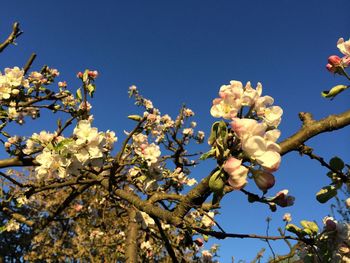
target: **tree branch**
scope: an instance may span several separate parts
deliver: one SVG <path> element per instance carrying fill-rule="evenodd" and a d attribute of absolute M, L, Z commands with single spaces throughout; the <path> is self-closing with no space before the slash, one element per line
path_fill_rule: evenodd
<path fill-rule="evenodd" d="M 201 229 L 203 228 L 194 227 L 193 229 L 199 233 L 207 235 L 209 235 L 218 239 L 224 239 L 229 237 L 232 238 L 250 238 L 255 239 L 272 240 L 274 241 L 279 240 L 283 240 L 287 239 L 292 240 L 301 240 L 296 237 L 290 236 L 267 236 L 252 234 L 240 234 L 221 232 L 209 230 Z"/>
<path fill-rule="evenodd" d="M 298 131 L 294 134 L 280 143 L 279 144 L 281 148 L 281 155 L 287 154 L 292 151 L 297 151 L 299 146 L 308 140 L 317 135 L 326 132 L 328 132 L 340 129 L 350 124 L 350 110 L 339 114 L 330 115 L 322 120 L 316 121 L 311 119 L 311 115 L 307 113 L 303 113 L 302 119 L 304 123 L 303 127 Z"/>
<path fill-rule="evenodd" d="M 129 211 L 129 223 L 127 229 L 126 250 L 125 254 L 126 260 L 127 263 L 137 263 L 138 261 L 138 244 L 137 240 L 138 232 L 140 227 L 138 223 L 136 221 L 136 211 L 132 206 Z"/>
<path fill-rule="evenodd" d="M 171 244 L 163 229 L 162 228 L 161 223 L 158 218 L 154 217 L 153 218 L 160 232 L 162 239 L 164 242 L 166 248 L 170 257 L 171 257 L 173 263 L 177 263 L 178 261 L 174 250 L 173 249 Z"/>
<path fill-rule="evenodd" d="M 33 158 L 24 158 L 15 157 L 11 158 L 5 159 L 0 160 L 0 169 L 3 168 L 11 167 L 15 167 L 22 166 L 20 167 L 29 166 L 33 166 L 37 164 Z"/>
<path fill-rule="evenodd" d="M 23 32 L 20 31 L 19 24 L 20 23 L 16 22 L 13 24 L 13 28 L 11 33 L 4 42 L 0 44 L 0 52 L 1 52 L 10 44 L 14 43 L 14 42 Z"/>

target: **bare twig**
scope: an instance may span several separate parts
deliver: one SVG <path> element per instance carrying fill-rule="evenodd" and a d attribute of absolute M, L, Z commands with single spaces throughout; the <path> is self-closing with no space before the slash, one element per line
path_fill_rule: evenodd
<path fill-rule="evenodd" d="M 0 44 L 0 53 L 9 45 L 15 43 L 16 38 L 17 38 L 24 32 L 20 31 L 19 24 L 20 23 L 16 22 L 13 25 L 12 31 L 11 33 L 4 42 Z"/>

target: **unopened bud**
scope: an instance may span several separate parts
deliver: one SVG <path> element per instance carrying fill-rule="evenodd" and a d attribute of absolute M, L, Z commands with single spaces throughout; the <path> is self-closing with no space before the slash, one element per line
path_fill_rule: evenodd
<path fill-rule="evenodd" d="M 141 121 L 142 119 L 142 117 L 138 115 L 129 115 L 128 118 L 135 121 Z"/>
<path fill-rule="evenodd" d="M 334 66 L 340 66 L 342 61 L 342 60 L 339 56 L 333 55 L 329 57 L 328 60 L 329 64 L 333 65 Z"/>
<path fill-rule="evenodd" d="M 98 74 L 99 73 L 95 70 L 96 71 L 90 71 L 88 72 L 88 76 L 94 79 L 97 78 Z"/>
<path fill-rule="evenodd" d="M 195 241 L 194 239 L 194 243 L 200 247 L 203 246 L 204 242 L 203 239 L 199 238 L 198 237 Z"/>
<path fill-rule="evenodd" d="M 259 189 L 265 192 L 269 189 L 273 187 L 275 183 L 275 177 L 270 173 L 258 170 L 253 170 L 253 178 L 255 182 Z"/>

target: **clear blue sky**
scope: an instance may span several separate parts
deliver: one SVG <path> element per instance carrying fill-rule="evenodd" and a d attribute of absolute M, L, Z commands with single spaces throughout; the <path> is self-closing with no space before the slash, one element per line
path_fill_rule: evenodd
<path fill-rule="evenodd" d="M 126 119 L 127 115 L 139 111 L 127 97 L 127 88 L 133 84 L 137 85 L 145 96 L 150 98 L 162 112 L 175 115 L 180 105 L 184 103 L 195 111 L 199 127 L 208 133 L 213 119 L 209 113 L 212 99 L 217 96 L 219 86 L 233 80 L 262 82 L 265 94 L 275 97 L 275 104 L 282 106 L 285 111 L 281 127 L 283 139 L 301 127 L 296 114 L 300 111 L 311 111 L 317 119 L 332 113 L 339 113 L 347 109 L 349 102 L 349 90 L 331 102 L 320 97 L 320 92 L 342 81 L 340 77 L 334 77 L 325 70 L 327 56 L 338 53 L 336 43 L 339 37 L 350 38 L 349 0 L 324 1 L 320 0 L 283 0 L 209 1 L 205 0 L 149 1 L 23 1 L 13 0 L 2 3 L 1 8 L 0 28 L 1 36 L 5 37 L 14 21 L 20 21 L 24 33 L 18 40 L 18 46 L 7 50 L 1 57 L 0 67 L 23 65 L 34 50 L 38 55 L 33 67 L 39 69 L 44 63 L 61 70 L 61 80 L 67 80 L 71 88 L 77 88 L 76 72 L 89 68 L 98 70 L 101 74 L 97 81 L 97 92 L 93 101 L 95 124 L 102 130 L 111 129 L 116 131 L 119 138 L 123 138 L 123 130 L 130 128 L 131 122 Z M 218 218 L 227 232 L 265 234 L 266 216 L 272 216 L 272 231 L 282 224 L 281 218 L 284 212 L 291 212 L 296 223 L 302 219 L 320 219 L 330 211 L 329 206 L 320 206 L 315 199 L 315 193 L 328 182 L 324 170 L 308 158 L 292 153 L 284 158 L 280 170 L 276 173 L 277 183 L 272 193 L 287 187 L 297 198 L 295 206 L 272 214 L 266 206 L 248 203 L 240 193 L 234 193 L 224 199 L 222 213 Z M 310 143 L 317 153 L 327 158 L 338 155 L 349 161 L 349 127 L 339 132 L 321 136 Z M 230 262 L 231 255 L 241 259 L 251 260 L 265 243 L 259 241 L 230 239 L 221 241 L 220 262 Z M 204 177 L 212 164 L 201 164 L 193 174 L 197 179 Z M 27 133 L 47 127 L 47 122 L 40 121 L 35 125 L 27 126 L 23 132 Z M 278 251 L 285 249 L 283 241 L 272 245 Z M 202 150 L 208 150 L 207 146 L 203 145 Z"/>

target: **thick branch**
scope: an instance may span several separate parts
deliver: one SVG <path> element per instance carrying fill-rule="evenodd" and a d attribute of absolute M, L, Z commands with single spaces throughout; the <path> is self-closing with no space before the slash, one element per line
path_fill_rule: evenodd
<path fill-rule="evenodd" d="M 23 159 L 16 157 L 12 158 L 4 159 L 0 160 L 0 168 L 14 167 L 23 166 L 32 166 L 36 165 L 36 163 L 33 158 L 23 158 Z"/>
<path fill-rule="evenodd" d="M 171 212 L 165 210 L 147 201 L 142 200 L 141 198 L 132 192 L 121 189 L 114 189 L 113 194 L 123 199 L 128 202 L 134 206 L 139 210 L 147 213 L 152 217 L 156 217 L 167 223 L 171 224 L 175 226 L 179 226 L 183 225 L 183 220 L 175 215 Z M 108 191 L 110 191 L 109 180 L 105 178 L 99 183 Z M 100 180 L 103 179 L 93 174 L 88 175 L 91 179 Z"/>
<path fill-rule="evenodd" d="M 126 249 L 125 255 L 127 263 L 137 263 L 138 261 L 138 244 L 137 240 L 138 232 L 140 227 L 139 225 L 136 221 L 136 211 L 134 208 L 130 208 L 129 213 L 129 222 L 127 230 Z"/>
<path fill-rule="evenodd" d="M 298 150 L 298 147 L 311 138 L 319 134 L 336 130 L 340 129 L 350 124 L 350 110 L 343 113 L 335 115 L 330 115 L 327 117 L 318 121 L 311 120 L 310 115 L 303 113 L 303 118 L 304 124 L 302 128 L 294 134 L 280 143 L 281 149 L 281 156 L 289 152 Z M 304 117 L 307 116 L 307 118 Z"/>

